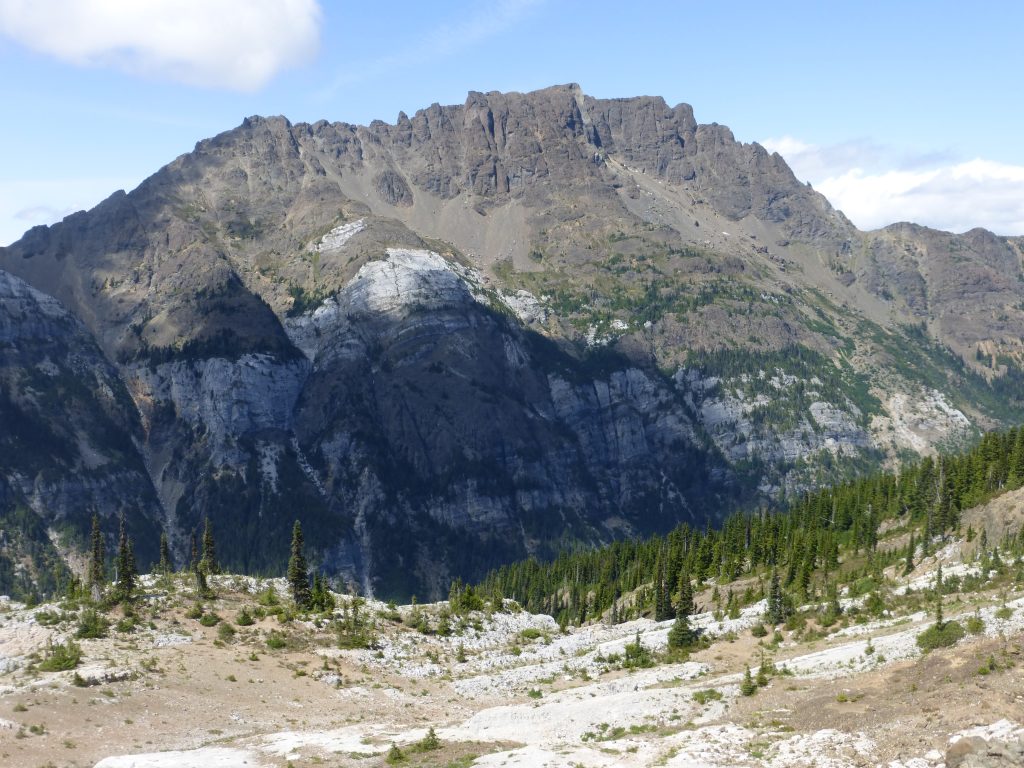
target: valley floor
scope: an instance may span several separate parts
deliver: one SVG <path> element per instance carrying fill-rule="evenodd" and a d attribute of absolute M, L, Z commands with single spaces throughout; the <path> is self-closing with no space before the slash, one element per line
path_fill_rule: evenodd
<path fill-rule="evenodd" d="M 672 623 L 641 619 L 613 626 L 597 624 L 562 632 L 551 618 L 516 611 L 455 617 L 451 636 L 426 635 L 412 628 L 417 613 L 436 618 L 440 605 L 392 608 L 369 600 L 361 610 L 376 617 L 376 645 L 370 649 L 339 650 L 336 637 L 323 620 L 281 622 L 273 615 L 258 617 L 267 582 L 224 575 L 213 580 L 218 597 L 205 603 L 204 613 L 222 620 L 211 627 L 199 622 L 190 586 L 182 577 L 168 583 L 149 577 L 135 632 L 111 631 L 105 639 L 81 640 L 83 662 L 73 671 L 41 672 L 32 664 L 75 631 L 75 623 L 56 606 L 26 607 L 8 602 L 0 607 L 0 764 L 15 766 L 90 766 L 120 768 L 407 765 L 414 766 L 791 766 L 923 768 L 1024 765 L 1024 591 L 1005 588 L 946 596 L 946 619 L 982 619 L 959 645 L 922 654 L 914 641 L 933 619 L 922 610 L 858 623 L 845 619 L 831 631 L 783 631 L 781 642 L 753 637 L 751 629 L 762 622 L 764 602 L 745 607 L 735 619 L 698 614 L 692 623 L 717 640 L 687 660 L 622 670 L 625 647 L 637 638 L 658 657 Z M 889 572 L 892 594 L 915 593 L 930 584 L 934 556 L 905 578 Z M 753 695 L 740 695 L 745 665 L 756 668 L 764 658 L 777 669 Z M 937 554 L 947 574 L 968 573 L 977 566 L 959 562 L 961 549 L 954 543 Z M 236 625 L 243 606 L 258 614 L 252 626 Z"/>

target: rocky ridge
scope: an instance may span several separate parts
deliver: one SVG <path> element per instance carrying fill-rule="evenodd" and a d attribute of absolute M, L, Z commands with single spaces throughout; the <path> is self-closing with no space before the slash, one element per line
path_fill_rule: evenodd
<path fill-rule="evenodd" d="M 914 453 L 933 452 L 1020 417 L 1021 242 L 976 231 L 955 236 L 905 224 L 863 234 L 761 146 L 737 142 L 725 126 L 697 124 L 691 108 L 654 98 L 595 100 L 570 84 L 527 94 L 471 93 L 463 106 L 438 106 L 367 126 L 254 117 L 170 163 L 139 186 L 0 250 L 0 267 L 54 298 L 71 313 L 131 400 L 124 427 L 140 477 L 140 521 L 167 529 L 179 561 L 203 516 L 240 535 L 226 556 L 233 567 L 248 570 L 284 567 L 266 540 L 283 536 L 299 513 L 325 569 L 380 595 L 439 594 L 450 575 L 473 576 L 496 561 L 717 516 L 734 504 L 759 503 Z M 81 494 L 52 496 L 43 519 L 74 518 L 79 532 L 90 514 Z M 116 509 L 100 504 L 108 532 L 115 528 Z"/>

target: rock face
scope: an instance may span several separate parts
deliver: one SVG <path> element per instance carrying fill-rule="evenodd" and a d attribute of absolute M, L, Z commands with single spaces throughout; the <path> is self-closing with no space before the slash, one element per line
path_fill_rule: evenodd
<path fill-rule="evenodd" d="M 0 272 L 0 517 L 0 580 L 7 590 L 24 591 L 34 582 L 55 587 L 54 567 L 61 562 L 59 554 L 82 548 L 95 513 L 108 534 L 114 536 L 121 514 L 139 543 L 139 557 L 152 559 L 162 522 L 162 511 L 135 441 L 143 437 L 138 415 L 116 368 L 108 363 L 84 327 L 55 300 L 5 272 Z"/>
<path fill-rule="evenodd" d="M 18 434 L 47 434 L 48 453 L 28 461 L 9 436 L 0 474 L 8 509 L 31 509 L 64 552 L 74 552 L 94 510 L 107 522 L 129 508 L 144 553 L 153 553 L 157 527 L 166 529 L 178 560 L 186 559 L 190 534 L 207 517 L 232 539 L 222 550 L 229 568 L 268 571 L 284 568 L 290 524 L 298 517 L 322 567 L 382 596 L 438 595 L 451 575 L 474 576 L 503 559 L 718 517 L 734 504 L 773 499 L 914 452 L 969 439 L 975 429 L 1022 418 L 1021 241 L 975 231 L 955 236 L 905 224 L 863 234 L 764 148 L 737 142 L 725 126 L 697 124 L 691 108 L 650 97 L 598 101 L 571 84 L 527 94 L 471 93 L 463 106 L 432 106 L 395 122 L 292 124 L 282 118 L 250 118 L 169 164 L 129 194 L 121 193 L 54 226 L 34 228 L 0 255 L 9 297 L 0 309 L 4 411 L 22 415 Z M 53 405 L 39 405 L 57 381 Z"/>

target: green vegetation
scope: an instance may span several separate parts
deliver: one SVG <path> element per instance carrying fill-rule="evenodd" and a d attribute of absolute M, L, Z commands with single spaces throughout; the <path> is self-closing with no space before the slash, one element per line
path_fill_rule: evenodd
<path fill-rule="evenodd" d="M 62 644 L 50 647 L 47 651 L 45 658 L 39 663 L 38 668 L 43 671 L 64 671 L 73 669 L 78 666 L 82 657 L 81 647 L 77 644 L 70 640 Z"/>
<path fill-rule="evenodd" d="M 962 625 L 955 621 L 949 621 L 942 624 L 934 624 L 920 634 L 916 641 L 918 646 L 925 652 L 945 647 L 951 647 L 960 641 L 965 635 L 965 631 Z"/>
<path fill-rule="evenodd" d="M 705 689 L 695 692 L 693 696 L 694 701 L 703 706 L 713 701 L 717 701 L 723 699 L 723 695 L 718 689 Z"/>
<path fill-rule="evenodd" d="M 490 573 L 476 591 L 494 601 L 510 597 L 532 612 L 551 614 L 561 624 L 578 623 L 608 615 L 616 622 L 664 609 L 666 588 L 670 605 L 678 604 L 685 594 L 714 577 L 720 589 L 740 578 L 757 577 L 759 586 L 733 598 L 731 609 L 769 596 L 769 623 L 782 623 L 791 614 L 793 599 L 810 600 L 840 580 L 856 583 L 905 558 L 906 552 L 879 541 L 880 524 L 918 532 L 924 553 L 959 526 L 960 512 L 1024 483 L 1024 428 L 986 434 L 974 449 L 960 455 L 926 459 L 904 467 L 900 473 L 879 473 L 790 499 L 785 509 L 731 514 L 719 529 L 696 530 L 683 523 L 665 535 L 637 541 L 620 541 L 596 550 L 565 552 L 546 564 L 533 559 L 506 565 Z M 868 595 L 864 610 L 876 615 L 886 608 L 885 597 L 869 586 L 876 581 L 864 581 L 850 593 Z M 765 574 L 772 574 L 779 587 L 764 584 Z M 1024 548 L 1020 535 L 1009 545 Z"/>

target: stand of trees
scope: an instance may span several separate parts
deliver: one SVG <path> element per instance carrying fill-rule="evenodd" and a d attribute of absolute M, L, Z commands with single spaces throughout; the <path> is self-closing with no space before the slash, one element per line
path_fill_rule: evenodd
<path fill-rule="evenodd" d="M 960 455 L 924 459 L 903 467 L 899 473 L 882 472 L 790 499 L 782 510 L 733 513 L 719 529 L 697 530 L 684 523 L 665 535 L 637 541 L 620 541 L 596 550 L 564 553 L 552 562 L 544 563 L 532 559 L 507 565 L 490 572 L 477 591 L 492 598 L 513 598 L 530 611 L 551 614 L 563 624 L 576 624 L 610 614 L 613 622 L 647 610 L 662 621 L 676 615 L 679 602 L 692 601 L 692 583 L 700 585 L 712 577 L 720 587 L 742 577 L 771 575 L 773 618 L 785 619 L 788 593 L 810 598 L 821 588 L 828 592 L 839 575 L 841 561 L 862 561 L 866 570 L 877 569 L 903 558 L 913 559 L 913 554 L 879 547 L 880 524 L 889 520 L 919 532 L 918 542 L 926 553 L 960 525 L 960 512 L 1024 484 L 1024 428 L 986 434 L 974 448 Z M 764 585 L 756 597 L 765 596 L 768 590 Z M 622 598 L 631 593 L 628 605 Z"/>

